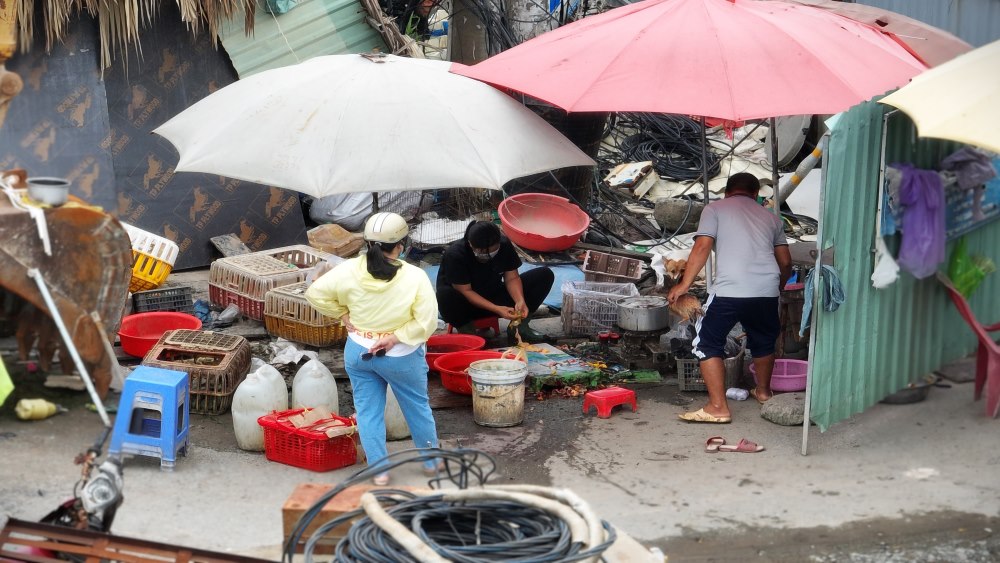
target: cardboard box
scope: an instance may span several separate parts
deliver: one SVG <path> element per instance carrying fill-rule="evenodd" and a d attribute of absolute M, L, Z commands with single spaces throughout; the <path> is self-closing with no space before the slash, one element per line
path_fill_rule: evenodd
<path fill-rule="evenodd" d="M 333 489 L 335 485 L 315 483 L 304 483 L 298 485 L 282 506 L 283 543 L 287 542 L 295 526 L 303 514 L 308 510 L 326 493 Z M 350 486 L 330 500 L 317 515 L 305 530 L 296 549 L 296 553 L 302 553 L 305 542 L 320 525 L 360 507 L 360 496 L 371 489 L 387 489 L 367 484 Z M 333 529 L 317 543 L 314 553 L 321 554 L 333 554 L 336 545 L 346 534 L 354 519 Z M 420 493 L 431 491 L 425 488 L 394 485 L 390 488 Z"/>

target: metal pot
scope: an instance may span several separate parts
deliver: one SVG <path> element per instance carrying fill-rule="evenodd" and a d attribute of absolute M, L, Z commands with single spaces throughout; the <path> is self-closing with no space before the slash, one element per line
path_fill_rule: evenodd
<path fill-rule="evenodd" d="M 663 330 L 669 326 L 669 315 L 668 302 L 664 297 L 650 296 L 634 296 L 624 298 L 617 301 L 618 317 L 618 326 L 625 330 L 644 332 Z"/>

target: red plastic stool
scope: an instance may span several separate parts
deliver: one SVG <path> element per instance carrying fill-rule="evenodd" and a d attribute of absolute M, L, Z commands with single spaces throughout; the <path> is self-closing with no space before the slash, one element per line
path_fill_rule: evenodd
<path fill-rule="evenodd" d="M 631 404 L 633 412 L 637 412 L 637 405 L 635 392 L 628 389 L 615 386 L 600 390 L 586 392 L 583 407 L 584 414 L 588 413 L 592 405 L 597 407 L 598 417 L 603 418 L 609 418 L 613 407 L 619 405 Z"/>
<path fill-rule="evenodd" d="M 500 335 L 499 322 L 499 317 L 486 317 L 473 320 L 474 327 L 479 330 L 493 329 L 495 335 Z M 449 323 L 446 328 L 446 332 L 449 334 L 453 333 L 454 327 Z"/>

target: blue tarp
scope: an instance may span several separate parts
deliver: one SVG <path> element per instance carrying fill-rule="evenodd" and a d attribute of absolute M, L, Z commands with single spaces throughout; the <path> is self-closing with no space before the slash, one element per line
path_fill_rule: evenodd
<path fill-rule="evenodd" d="M 584 281 L 584 273 L 578 266 L 572 265 L 549 266 L 555 275 L 555 280 L 549 293 L 543 302 L 547 306 L 554 309 L 561 309 L 562 303 L 562 296 L 561 287 L 564 282 L 573 281 Z M 423 268 L 431 280 L 432 285 L 436 284 L 436 280 L 439 268 L 439 265 L 428 265 Z M 523 263 L 518 272 L 524 272 L 539 266 Z"/>

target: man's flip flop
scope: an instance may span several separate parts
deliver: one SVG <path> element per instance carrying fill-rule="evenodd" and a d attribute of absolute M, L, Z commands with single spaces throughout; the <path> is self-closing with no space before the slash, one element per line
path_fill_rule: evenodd
<path fill-rule="evenodd" d="M 718 453 L 720 446 L 724 445 L 726 442 L 724 438 L 720 436 L 710 437 L 706 442 L 706 452 L 711 453 Z"/>
<path fill-rule="evenodd" d="M 771 397 L 764 399 L 763 400 L 758 397 L 756 388 L 750 390 L 750 394 L 759 404 L 763 404 L 767 401 L 770 400 Z"/>
<path fill-rule="evenodd" d="M 714 423 L 723 424 L 731 422 L 731 417 L 718 417 L 705 412 L 703 408 L 699 410 L 678 415 L 679 419 L 689 422 L 708 423 Z"/>
<path fill-rule="evenodd" d="M 739 441 L 737 445 L 728 445 L 722 444 L 718 445 L 718 450 L 722 452 L 756 453 L 764 450 L 766 448 L 744 438 Z"/>

